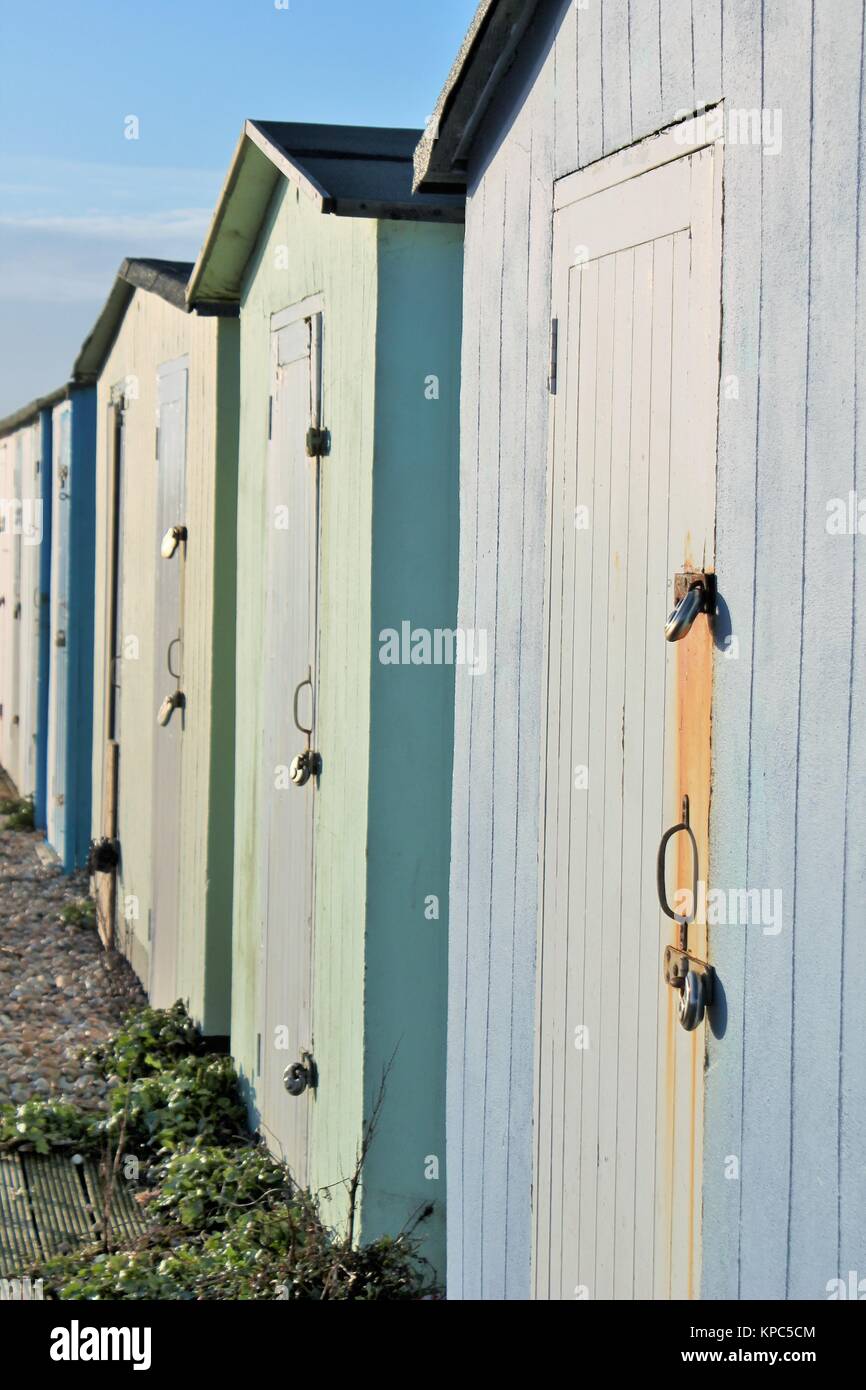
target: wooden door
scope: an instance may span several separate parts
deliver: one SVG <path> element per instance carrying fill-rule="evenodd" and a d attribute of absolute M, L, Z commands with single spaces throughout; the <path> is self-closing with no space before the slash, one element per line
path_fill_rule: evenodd
<path fill-rule="evenodd" d="M 119 835 L 118 808 L 121 724 L 123 631 L 123 534 L 124 512 L 124 435 L 125 405 L 122 388 L 114 387 L 108 411 L 108 476 L 106 554 L 105 648 L 107 659 L 103 676 L 105 683 L 105 714 L 101 836 L 114 841 Z M 95 892 L 99 935 L 107 947 L 116 943 L 117 890 L 118 871 L 97 873 Z"/>
<path fill-rule="evenodd" d="M 259 1108 L 264 1135 L 290 1166 L 299 1182 L 306 1181 L 309 1115 L 314 1089 L 292 1096 L 283 1082 L 286 1068 L 313 1055 L 311 984 L 313 941 L 315 775 L 303 786 L 292 785 L 287 770 L 308 741 L 294 721 L 310 730 L 309 743 L 315 749 L 318 570 L 318 460 L 307 455 L 307 433 L 319 418 L 321 315 L 298 309 L 276 319 L 272 335 L 271 435 L 268 456 L 267 501 L 267 584 L 265 626 L 266 696 L 263 738 L 264 858 L 262 869 L 263 936 L 261 969 L 263 1025 L 260 1042 Z"/>
<path fill-rule="evenodd" d="M 65 859 L 67 814 L 66 803 L 68 696 L 68 649 L 70 562 L 70 500 L 75 483 L 72 474 L 71 425 L 71 403 L 65 402 L 55 409 L 53 422 L 54 438 L 50 618 L 50 692 L 47 762 L 48 789 L 46 819 L 48 839 L 61 859 Z"/>
<path fill-rule="evenodd" d="M 42 614 L 40 562 L 42 517 L 38 514 L 41 503 L 41 423 L 36 423 L 18 436 L 22 447 L 22 520 L 20 584 L 21 601 L 20 728 L 19 756 L 21 772 L 20 790 L 27 795 L 35 794 L 36 780 L 40 631 Z"/>
<path fill-rule="evenodd" d="M 14 684 L 12 667 L 15 629 L 14 612 L 15 531 L 16 519 L 14 484 L 14 441 L 0 441 L 0 765 L 10 777 L 14 777 L 12 751 L 13 713 L 13 694 Z"/>
<path fill-rule="evenodd" d="M 557 324 L 558 360 L 552 410 L 545 631 L 546 663 L 537 1028 L 534 1205 L 534 1289 L 538 1298 L 656 1298 L 693 1296 L 699 1287 L 704 1028 L 688 1034 L 677 1024 L 677 994 L 662 981 L 662 956 L 673 925 L 659 910 L 654 872 L 662 830 L 679 822 L 682 793 L 689 793 L 702 877 L 706 879 L 712 634 L 703 616 L 686 639 L 674 645 L 663 638 L 677 571 L 713 568 L 720 289 L 720 151 L 711 146 L 687 155 L 669 136 L 567 178 L 558 188 L 554 228 L 553 317 Z M 706 941 L 692 928 L 689 948 L 702 954 Z"/>
<path fill-rule="evenodd" d="M 151 978 L 150 1000 L 157 1007 L 167 1007 L 175 1001 L 179 921 L 182 743 L 186 712 L 183 691 L 183 601 L 187 544 L 185 522 L 186 433 L 188 362 L 186 358 L 161 366 L 158 375 L 157 518 L 154 544 L 157 556 L 155 609 L 153 718 L 158 721 L 154 745 Z"/>

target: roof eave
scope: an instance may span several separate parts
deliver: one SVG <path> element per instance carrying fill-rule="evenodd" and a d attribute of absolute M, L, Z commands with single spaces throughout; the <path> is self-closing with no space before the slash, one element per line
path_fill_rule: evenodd
<path fill-rule="evenodd" d="M 468 160 L 474 138 L 501 82 L 513 63 L 518 47 L 537 11 L 540 0 L 480 0 L 478 8 L 414 157 L 414 191 L 431 193 L 460 192 L 466 189 Z"/>
<path fill-rule="evenodd" d="M 52 408 L 66 398 L 70 392 L 70 388 L 67 384 L 42 397 L 38 397 L 0 421 L 0 439 L 4 438 L 31 423 L 35 422 L 43 411 Z"/>
<path fill-rule="evenodd" d="M 79 384 L 94 384 L 98 379 L 103 366 L 113 344 L 127 308 L 135 292 L 135 288 L 122 274 L 118 274 L 103 308 L 94 326 L 81 348 L 73 366 L 72 379 Z"/>
<path fill-rule="evenodd" d="M 324 212 L 334 211 L 333 199 L 307 172 L 296 165 L 269 138 L 256 121 L 247 119 L 245 123 L 211 221 L 202 249 L 196 262 L 186 292 L 187 303 L 198 310 L 215 312 L 218 304 L 238 302 L 244 271 L 255 244 L 262 221 L 274 190 L 281 175 L 291 180 Z M 243 201 L 241 230 L 232 232 L 236 239 L 235 256 L 230 262 L 230 284 L 214 283 L 214 277 L 209 278 L 217 245 L 224 233 L 225 223 L 252 148 L 265 156 L 271 176 L 261 178 L 253 190 L 254 196 L 246 196 Z"/>

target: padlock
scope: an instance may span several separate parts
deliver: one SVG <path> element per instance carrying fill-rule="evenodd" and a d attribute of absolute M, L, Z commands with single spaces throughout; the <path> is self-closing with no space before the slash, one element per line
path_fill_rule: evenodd
<path fill-rule="evenodd" d="M 187 527 L 180 525 L 174 525 L 165 532 L 161 544 L 160 551 L 162 558 L 167 559 L 172 558 L 181 542 L 187 540 Z"/>
<path fill-rule="evenodd" d="M 309 1085 L 309 1076 L 307 1068 L 302 1062 L 296 1062 L 287 1067 L 283 1075 L 284 1085 L 289 1094 L 296 1097 L 302 1095 Z"/>
<path fill-rule="evenodd" d="M 176 691 L 166 697 L 162 703 L 158 712 L 157 719 L 158 726 L 164 727 L 168 724 L 175 709 L 179 708 L 183 703 L 183 696 L 180 691 Z"/>
<path fill-rule="evenodd" d="M 283 1073 L 283 1083 L 289 1094 L 295 1097 L 299 1097 L 308 1089 L 316 1090 L 318 1083 L 318 1078 L 316 1064 L 310 1051 L 304 1050 L 301 1053 L 301 1060 L 289 1065 Z"/>
<path fill-rule="evenodd" d="M 290 768 L 290 779 L 294 786 L 302 787 L 309 781 L 312 776 L 317 776 L 320 771 L 320 760 L 318 755 L 312 750 L 308 748 L 294 758 Z"/>
<path fill-rule="evenodd" d="M 672 611 L 668 618 L 665 629 L 665 639 L 671 642 L 680 640 L 687 635 L 702 608 L 702 590 L 699 585 L 695 585 L 689 590 Z"/>
<path fill-rule="evenodd" d="M 686 1031 L 694 1031 L 703 1020 L 705 1009 L 705 995 L 703 978 L 696 971 L 690 970 L 686 974 L 683 980 L 678 1007 L 679 1022 Z"/>
<path fill-rule="evenodd" d="M 676 575 L 674 582 L 674 595 L 675 605 L 668 617 L 665 629 L 665 639 L 671 642 L 679 641 L 687 635 L 699 614 L 704 613 L 712 620 L 716 607 L 716 578 L 713 572 L 685 571 Z"/>

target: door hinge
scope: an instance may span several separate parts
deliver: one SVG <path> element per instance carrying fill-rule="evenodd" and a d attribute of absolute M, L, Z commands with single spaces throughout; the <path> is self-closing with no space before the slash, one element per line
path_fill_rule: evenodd
<path fill-rule="evenodd" d="M 550 394 L 556 394 L 557 388 L 558 342 L 558 330 L 559 326 L 557 318 L 553 318 L 551 322 L 550 335 L 550 344 L 548 388 Z"/>
<path fill-rule="evenodd" d="M 159 459 L 159 455 L 160 433 L 159 424 L 155 428 L 155 457 L 158 462 Z"/>
<path fill-rule="evenodd" d="M 261 1074 L 261 1032 L 257 1033 L 256 1050 L 256 1074 L 260 1076 Z"/>
<path fill-rule="evenodd" d="M 273 407 L 273 396 L 271 395 L 268 402 L 268 440 L 272 439 Z"/>

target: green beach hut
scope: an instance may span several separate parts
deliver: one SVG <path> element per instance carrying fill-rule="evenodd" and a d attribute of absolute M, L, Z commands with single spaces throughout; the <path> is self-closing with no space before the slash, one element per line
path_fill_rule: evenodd
<path fill-rule="evenodd" d="M 412 196 L 412 154 L 420 132 L 248 121 L 188 291 L 191 305 L 240 302 L 241 392 L 238 494 L 236 795 L 232 1042 L 254 1121 L 302 1182 L 328 1194 L 335 1224 L 346 1218 L 346 1188 L 363 1151 L 363 1174 L 352 1229 L 364 1239 L 398 1231 L 418 1216 L 428 1256 L 441 1268 L 444 1249 L 444 1109 L 448 891 L 454 666 L 466 647 L 454 631 L 457 591 L 459 361 L 462 282 L 462 196 Z"/>

